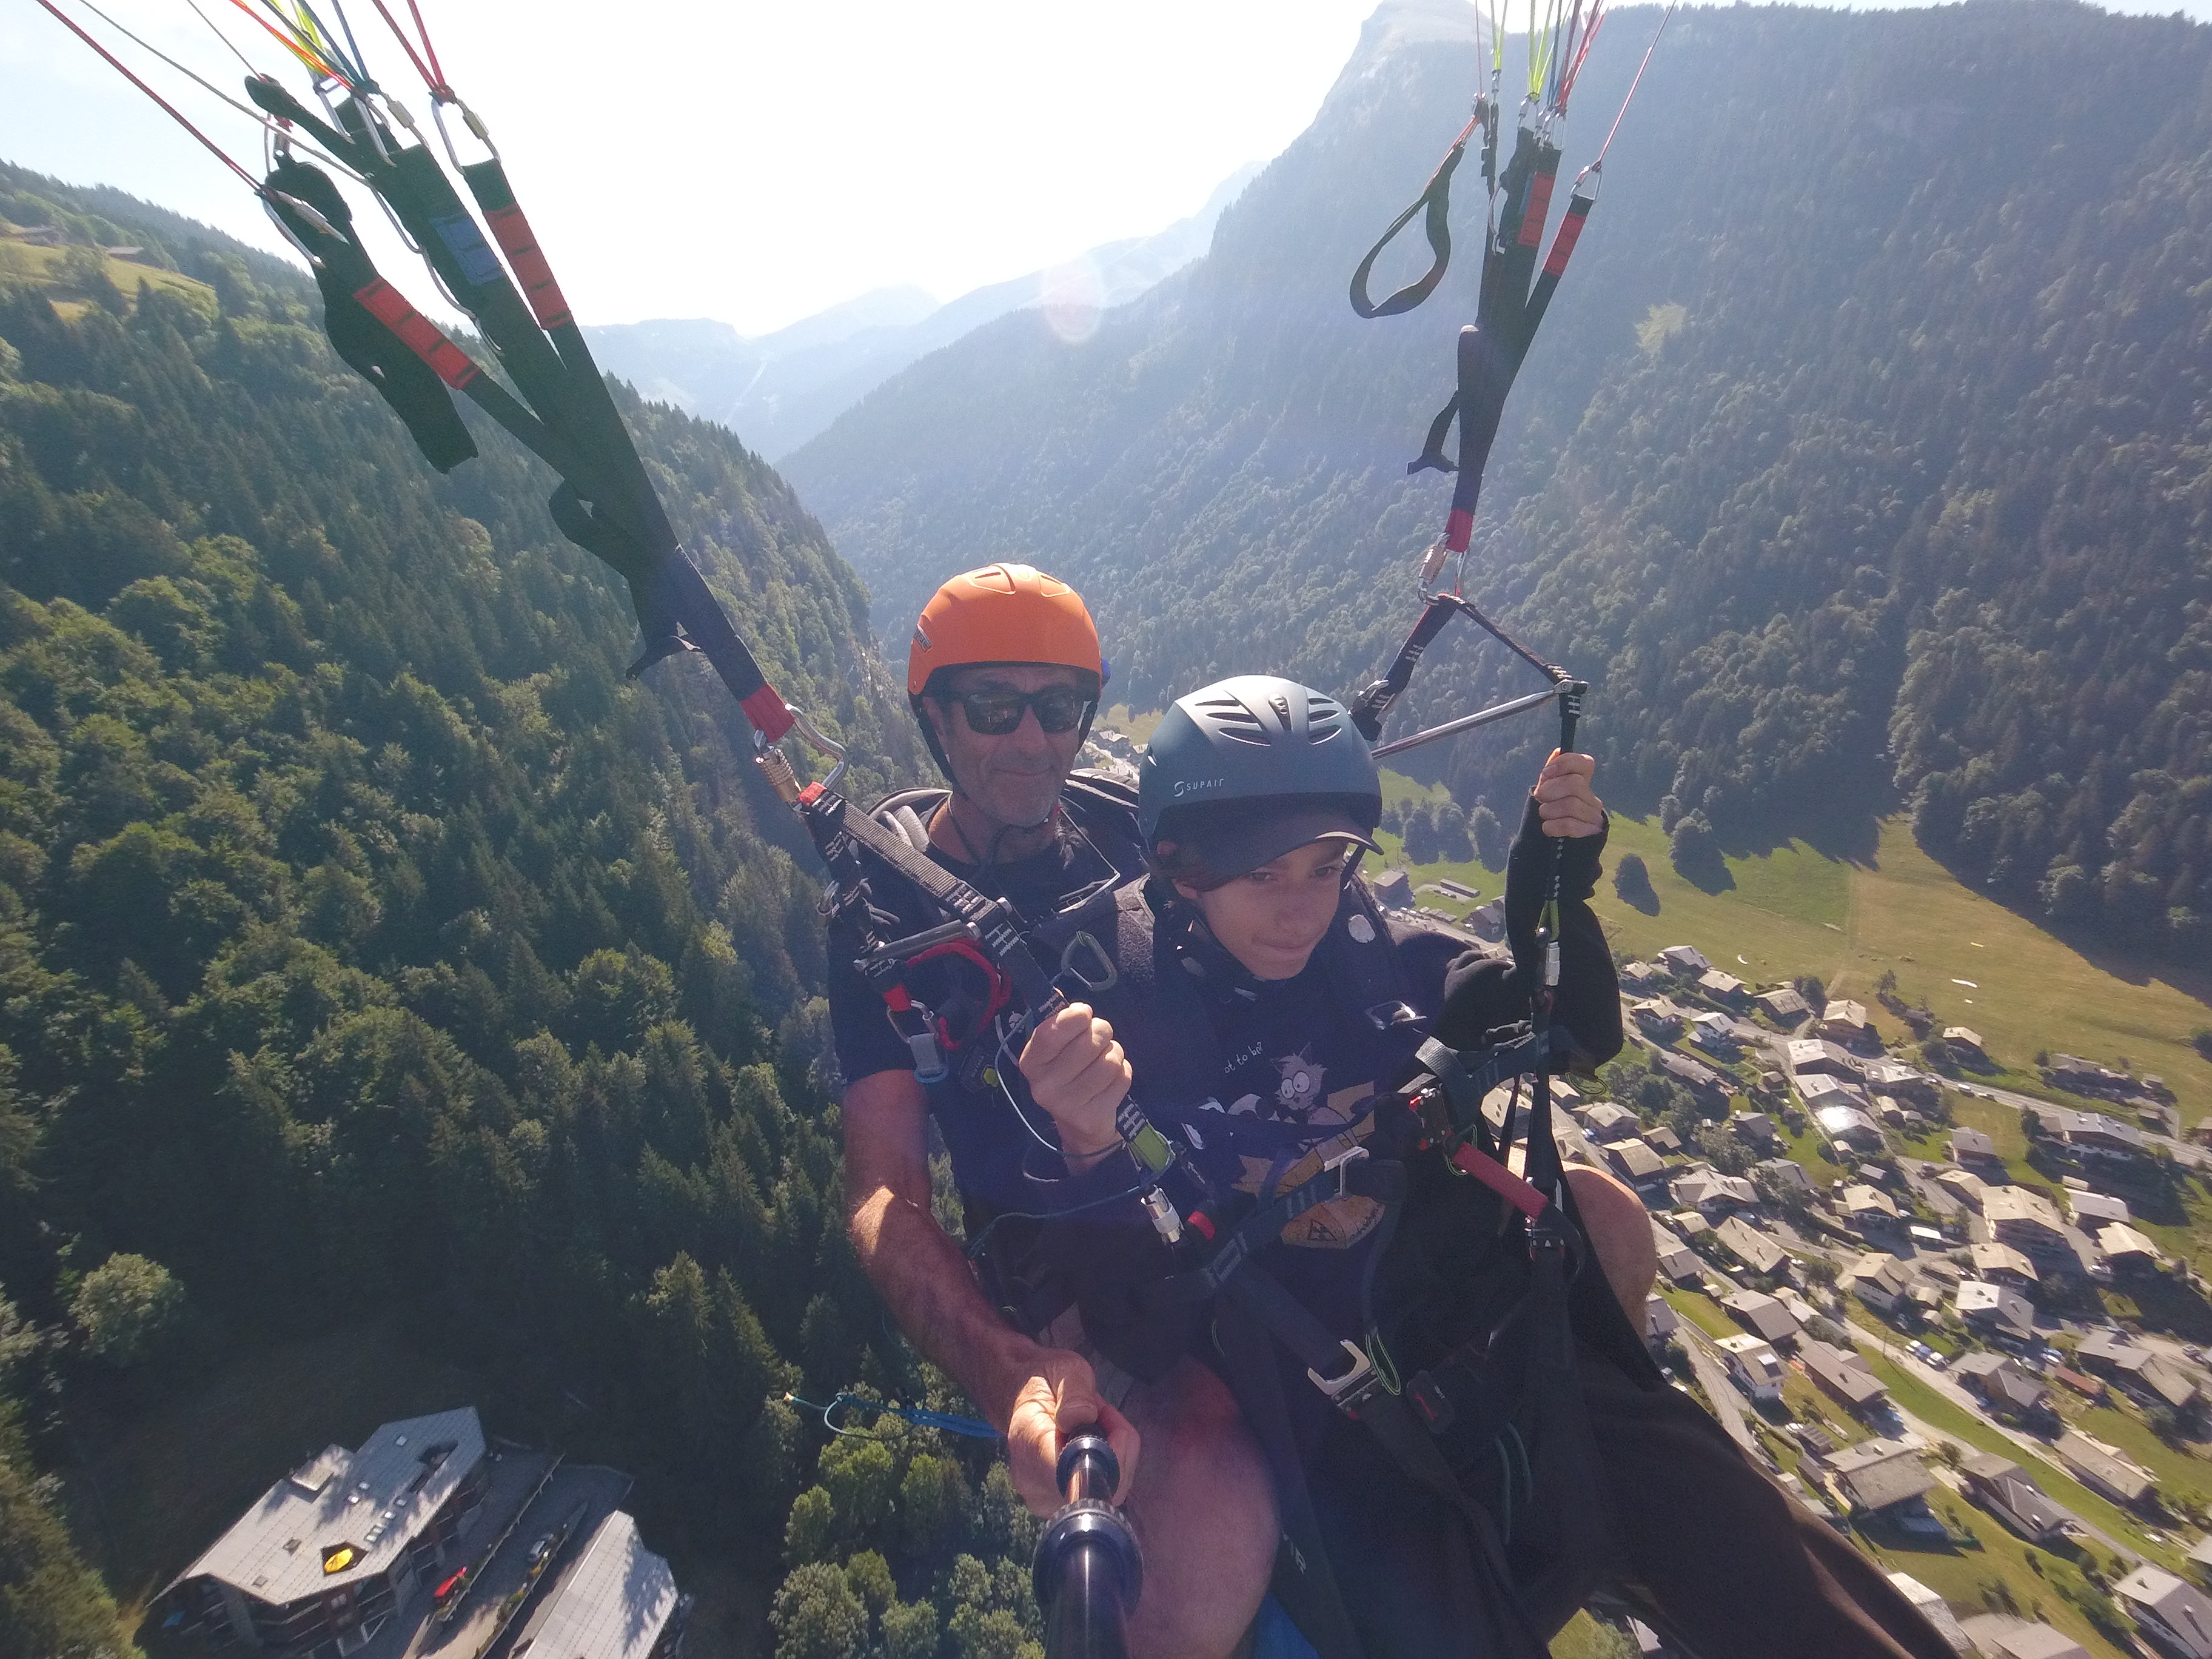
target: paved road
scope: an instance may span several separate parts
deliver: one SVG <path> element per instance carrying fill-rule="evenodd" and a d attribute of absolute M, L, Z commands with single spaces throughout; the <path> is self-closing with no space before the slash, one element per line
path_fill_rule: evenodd
<path fill-rule="evenodd" d="M 608 1510 L 617 1505 L 629 1486 L 629 1478 L 615 1471 L 587 1466 L 563 1466 L 556 1469 L 518 1518 L 493 1556 L 477 1565 L 477 1577 L 461 1612 L 451 1626 L 442 1627 L 426 1620 L 406 1659 L 475 1659 L 498 1629 L 498 1616 L 507 1598 L 527 1579 L 532 1546 L 584 1504 L 588 1512 L 566 1545 L 562 1560 L 550 1565 L 540 1584 L 556 1581 L 560 1569 Z"/>
<path fill-rule="evenodd" d="M 1744 1401 L 1728 1375 L 1723 1363 L 1706 1334 L 1692 1322 L 1685 1319 L 1680 1327 L 1684 1349 L 1719 1422 L 1746 1451 L 1764 1463 L 1767 1455 L 1753 1431 L 1746 1421 Z"/>

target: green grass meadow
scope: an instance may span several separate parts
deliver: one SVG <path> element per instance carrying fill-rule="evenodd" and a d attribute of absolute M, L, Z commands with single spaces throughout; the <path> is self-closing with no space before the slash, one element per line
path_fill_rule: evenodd
<path fill-rule="evenodd" d="M 1943 1596 L 1960 1617 L 2002 1608 L 2002 1595 L 2008 1591 L 2019 1614 L 2047 1622 L 2083 1644 L 2097 1659 L 2119 1659 L 2124 1651 L 2098 1631 L 2060 1589 L 2081 1584 L 2078 1565 L 2066 1558 L 2030 1546 L 1949 1489 L 1941 1486 L 1929 1494 L 1929 1504 L 1958 1535 L 1972 1535 L 1969 1545 L 1921 1538 L 1892 1528 L 1856 1529 L 1858 1543 L 1887 1571 L 1904 1571 Z"/>
<path fill-rule="evenodd" d="M 2090 1523 L 2172 1571 L 2182 1571 L 2182 1556 L 2172 1542 L 2151 1540 L 2148 1524 L 2090 1491 L 2063 1471 L 2053 1459 L 2038 1457 L 1942 1396 L 1892 1361 L 1879 1354 L 1868 1354 L 1868 1362 L 1902 1410 L 1948 1435 L 2021 1464 L 2046 1492 Z"/>
<path fill-rule="evenodd" d="M 210 317 L 218 310 L 214 290 L 206 284 L 177 272 L 103 255 L 106 276 L 127 299 L 135 295 L 141 283 L 185 298 Z M 0 283 L 18 283 L 46 287 L 59 282 L 58 268 L 64 254 L 64 248 L 40 246 L 0 235 Z M 88 302 L 82 299 L 60 298 L 55 301 L 57 311 L 68 319 L 81 314 Z"/>

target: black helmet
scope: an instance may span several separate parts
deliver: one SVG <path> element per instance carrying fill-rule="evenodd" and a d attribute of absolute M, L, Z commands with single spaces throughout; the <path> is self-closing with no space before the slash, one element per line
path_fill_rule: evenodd
<path fill-rule="evenodd" d="M 1220 880 L 1239 875 L 1314 840 L 1335 836 L 1370 848 L 1382 805 L 1377 768 L 1345 708 L 1335 699 L 1286 678 L 1250 674 L 1218 682 L 1178 700 L 1162 720 L 1147 746 L 1139 773 L 1139 827 L 1147 848 L 1165 862 L 1168 853 L 1180 848 L 1195 857 L 1183 860 Z"/>

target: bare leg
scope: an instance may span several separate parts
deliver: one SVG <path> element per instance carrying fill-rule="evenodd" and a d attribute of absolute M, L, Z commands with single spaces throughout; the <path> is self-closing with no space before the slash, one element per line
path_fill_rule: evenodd
<path fill-rule="evenodd" d="M 1131 1652 L 1140 1659 L 1222 1659 L 1235 1650 L 1256 1613 L 1270 1581 L 1279 1534 L 1272 1483 L 1263 1456 L 1226 1388 L 1211 1370 L 1188 1357 L 1160 1383 L 1139 1386 L 1122 1407 L 1144 1439 L 1144 1455 L 1125 1509 L 1143 1547 L 1146 1585 L 1129 1630 Z"/>
<path fill-rule="evenodd" d="M 1584 1229 L 1608 1282 L 1636 1332 L 1644 1331 L 1645 1304 L 1656 1280 L 1658 1267 L 1656 1244 L 1647 1210 L 1633 1191 L 1604 1171 L 1576 1164 L 1565 1170 Z"/>

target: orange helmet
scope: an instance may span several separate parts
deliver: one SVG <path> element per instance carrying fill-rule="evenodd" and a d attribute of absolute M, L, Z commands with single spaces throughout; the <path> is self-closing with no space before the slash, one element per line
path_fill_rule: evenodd
<path fill-rule="evenodd" d="M 1036 663 L 1068 666 L 1103 679 L 1103 665 L 1097 631 L 1083 601 L 1071 586 L 1026 564 L 995 563 L 956 575 L 939 587 L 924 608 L 910 641 L 908 676 L 909 697 L 922 696 L 934 675 L 946 669 L 984 664 Z"/>
<path fill-rule="evenodd" d="M 936 676 L 958 667 L 994 664 L 1043 664 L 1066 666 L 1092 676 L 1092 697 L 1102 692 L 1108 674 L 1095 624 L 1080 597 L 1070 586 L 1026 564 L 1001 562 L 963 573 L 944 583 L 925 606 L 910 640 L 908 671 L 908 700 L 933 755 L 950 779 L 952 769 L 921 703 Z M 1080 732 L 1087 737 L 1091 720 L 1085 718 Z"/>

